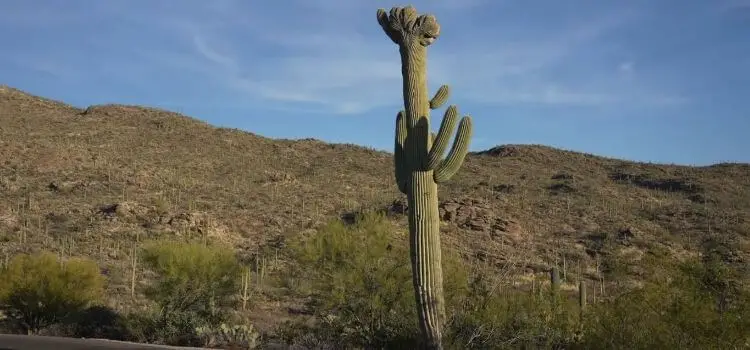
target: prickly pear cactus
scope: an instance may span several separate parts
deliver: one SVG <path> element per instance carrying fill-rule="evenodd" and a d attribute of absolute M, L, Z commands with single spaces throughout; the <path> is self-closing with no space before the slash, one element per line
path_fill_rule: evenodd
<path fill-rule="evenodd" d="M 389 38 L 398 45 L 402 64 L 404 110 L 397 114 L 394 159 L 396 182 L 400 191 L 407 195 L 410 238 L 410 256 L 420 325 L 427 348 L 442 349 L 441 343 L 443 327 L 446 318 L 443 292 L 437 185 L 450 179 L 460 168 L 468 151 L 472 130 L 471 117 L 465 116 L 459 122 L 456 105 L 447 108 L 437 135 L 430 133 L 430 110 L 439 108 L 446 102 L 449 92 L 448 86 L 442 85 L 433 98 L 429 99 L 427 88 L 427 48 L 440 35 L 440 27 L 433 15 L 418 15 L 416 9 L 410 6 L 405 8 L 393 7 L 388 14 L 383 8 L 377 11 L 377 20 Z M 453 145 L 447 156 L 443 157 L 457 124 L 458 130 Z"/>

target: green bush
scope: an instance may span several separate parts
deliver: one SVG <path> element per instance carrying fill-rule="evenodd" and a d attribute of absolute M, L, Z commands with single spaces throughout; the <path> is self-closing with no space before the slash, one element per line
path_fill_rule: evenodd
<path fill-rule="evenodd" d="M 409 258 L 407 234 L 394 235 L 395 226 L 381 215 L 370 213 L 358 217 L 353 226 L 337 221 L 331 222 L 311 237 L 302 237 L 291 242 L 289 250 L 293 263 L 285 278 L 285 285 L 294 296 L 308 298 L 308 305 L 318 321 L 312 325 L 301 322 L 288 322 L 277 329 L 277 336 L 288 343 L 315 348 L 416 348 L 419 334 Z M 509 289 L 500 292 L 491 288 L 497 281 L 492 278 L 492 271 L 480 269 L 472 271 L 454 251 L 443 249 L 443 272 L 447 314 L 450 321 L 446 324 L 444 344 L 447 348 L 463 349 L 478 348 L 516 348 L 527 345 L 550 347 L 571 342 L 577 337 L 579 312 L 575 302 L 570 302 L 561 296 L 557 298 L 535 296 Z"/>
<path fill-rule="evenodd" d="M 579 336 L 579 309 L 577 303 L 562 294 L 553 296 L 549 293 L 535 294 L 513 289 L 508 285 L 498 288 L 491 288 L 496 282 L 489 278 L 489 271 L 480 271 L 471 282 L 469 292 L 454 312 L 446 330 L 446 347 L 456 349 L 516 349 L 520 347 L 537 348 L 558 348 L 573 343 Z"/>
<path fill-rule="evenodd" d="M 353 225 L 347 225 L 338 220 L 331 222 L 311 237 L 302 237 L 290 243 L 290 253 L 294 264 L 285 277 L 286 285 L 295 295 L 308 298 L 308 306 L 315 315 L 318 322 L 316 327 L 310 328 L 295 324 L 288 324 L 279 329 L 289 343 L 306 337 L 309 346 L 320 346 L 324 344 L 339 347 L 364 347 L 415 348 L 419 333 L 409 257 L 407 234 L 394 235 L 394 225 L 377 212 L 358 215 Z M 445 254 L 443 258 L 445 295 L 448 312 L 467 291 L 467 280 L 465 268 L 453 255 Z M 315 334 L 316 340 L 308 339 Z"/>
<path fill-rule="evenodd" d="M 15 327 L 29 334 L 36 334 L 41 330 L 51 325 L 67 320 L 101 299 L 105 282 L 96 263 L 86 259 L 70 259 L 60 262 L 55 255 L 49 252 L 32 255 L 19 255 L 13 258 L 7 267 L 0 272 L 0 307 Z"/>
<path fill-rule="evenodd" d="M 750 342 L 750 296 L 747 292 L 736 285 L 731 272 L 726 265 L 711 259 L 702 262 L 692 261 L 670 268 L 670 278 L 665 281 L 650 281 L 642 288 L 624 293 L 612 302 L 596 305 L 588 315 L 585 327 L 586 334 L 581 345 L 585 348 L 610 349 L 622 348 L 637 349 L 671 348 L 676 349 L 734 349 L 746 347 Z"/>
<path fill-rule="evenodd" d="M 130 340 L 132 336 L 127 323 L 127 319 L 115 310 L 109 307 L 100 305 L 95 305 L 76 313 L 64 327 L 64 335 L 79 338 L 98 338 L 114 340 Z"/>
<path fill-rule="evenodd" d="M 195 330 L 207 324 L 218 324 L 227 320 L 229 314 L 228 310 L 232 307 L 240 279 L 240 264 L 231 248 L 218 245 L 207 245 L 196 243 L 172 242 L 161 241 L 148 244 L 144 250 L 143 259 L 146 267 L 156 273 L 155 282 L 145 290 L 145 295 L 159 306 L 159 311 L 154 317 L 154 333 L 145 337 L 159 339 L 170 344 L 181 345 L 197 344 L 200 340 Z"/>
<path fill-rule="evenodd" d="M 301 239 L 291 242 L 290 250 L 294 264 L 287 277 L 286 282 L 293 292 L 310 300 L 309 306 L 322 326 L 313 330 L 321 340 L 340 346 L 392 346 L 411 342 L 418 331 L 408 254 L 407 242 L 399 243 L 389 235 L 392 230 L 389 223 L 376 214 L 360 215 L 352 226 L 348 226 L 338 220 L 330 223 L 308 239 Z"/>
<path fill-rule="evenodd" d="M 141 343 L 164 343 L 163 338 L 160 338 L 161 332 L 157 327 L 158 314 L 146 312 L 130 312 L 132 313 L 123 314 L 122 319 L 126 332 L 123 340 Z"/>
<path fill-rule="evenodd" d="M 196 330 L 199 335 L 204 341 L 203 346 L 214 348 L 218 346 L 233 349 L 237 348 L 244 349 L 257 349 L 260 345 L 259 339 L 260 335 L 251 324 L 236 324 L 230 325 L 223 323 L 217 326 L 209 325 L 200 327 Z"/>

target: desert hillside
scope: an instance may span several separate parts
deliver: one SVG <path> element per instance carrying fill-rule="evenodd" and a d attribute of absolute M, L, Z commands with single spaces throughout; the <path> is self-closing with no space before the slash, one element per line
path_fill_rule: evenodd
<path fill-rule="evenodd" d="M 329 144 L 316 140 L 275 140 L 239 130 L 214 127 L 198 120 L 172 112 L 139 106 L 105 105 L 78 108 L 6 87 L 0 87 L 0 256 L 5 259 L 17 253 L 48 249 L 65 256 L 86 256 L 97 260 L 110 277 L 107 294 L 113 307 L 127 309 L 137 302 L 125 297 L 130 291 L 129 253 L 135 241 L 153 237 L 199 237 L 231 243 L 245 259 L 252 260 L 257 252 L 282 248 L 289 237 L 314 230 L 328 220 L 371 209 L 384 210 L 403 228 L 404 197 L 395 189 L 391 154 L 353 145 Z M 750 274 L 750 164 L 723 164 L 701 167 L 637 163 L 534 145 L 504 145 L 468 156 L 465 164 L 453 180 L 439 189 L 445 248 L 459 251 L 467 261 L 483 261 L 520 283 L 546 274 L 551 265 L 567 266 L 567 274 L 579 273 L 594 284 L 604 280 L 606 294 L 637 283 L 650 269 L 641 263 L 646 256 L 662 256 L 677 259 L 715 252 L 729 265 Z M 261 305 L 255 316 L 258 327 L 270 327 L 278 319 L 289 317 L 291 301 L 277 300 Z"/>

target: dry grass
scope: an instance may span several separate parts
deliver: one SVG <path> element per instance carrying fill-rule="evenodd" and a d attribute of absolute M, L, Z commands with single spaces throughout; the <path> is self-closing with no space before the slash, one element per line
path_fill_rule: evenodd
<path fill-rule="evenodd" d="M 17 253 L 48 249 L 65 256 L 87 256 L 97 260 L 110 277 L 109 293 L 111 304 L 123 310 L 140 304 L 129 297 L 133 242 L 154 237 L 165 237 L 221 240 L 233 244 L 248 262 L 260 251 L 282 247 L 285 237 L 311 231 L 327 219 L 370 208 L 385 208 L 402 199 L 392 179 L 392 155 L 352 145 L 327 144 L 316 140 L 273 140 L 242 131 L 218 128 L 176 113 L 150 108 L 117 105 L 93 106 L 83 110 L 0 86 L 0 260 Z M 539 146 L 510 145 L 471 155 L 458 175 L 440 191 L 444 206 L 462 214 L 446 220 L 443 237 L 447 249 L 460 250 L 469 261 L 496 269 L 515 281 L 541 280 L 551 264 L 565 265 L 568 279 L 585 278 L 619 284 L 648 272 L 642 257 L 659 253 L 678 258 L 719 248 L 727 262 L 743 269 L 750 263 L 750 166 L 746 164 L 723 164 L 707 167 L 693 167 L 636 163 Z M 266 300 L 255 308 L 254 317 L 262 329 L 287 316 L 286 308 L 291 302 L 266 293 Z M 271 256 L 271 269 L 283 262 Z M 404 217 L 396 216 L 403 228 Z"/>

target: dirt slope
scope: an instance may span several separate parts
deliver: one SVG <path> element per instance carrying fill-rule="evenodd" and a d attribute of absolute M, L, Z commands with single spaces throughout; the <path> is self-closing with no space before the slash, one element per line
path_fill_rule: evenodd
<path fill-rule="evenodd" d="M 98 260 L 110 278 L 109 295 L 113 306 L 127 310 L 133 303 L 128 295 L 130 250 L 136 239 L 160 236 L 196 236 L 230 242 L 249 260 L 260 247 L 282 246 L 285 237 L 316 228 L 322 221 L 368 208 L 386 208 L 403 223 L 403 199 L 393 183 L 391 154 L 352 145 L 328 144 L 315 140 L 274 140 L 238 130 L 216 128 L 198 120 L 167 111 L 136 106 L 106 105 L 81 109 L 31 95 L 9 87 L 0 87 L 0 259 L 16 253 L 48 249 L 67 255 L 84 255 Z M 675 259 L 717 250 L 730 265 L 746 270 L 750 259 L 750 164 L 718 164 L 707 168 L 636 163 L 533 145 L 507 145 L 469 156 L 461 172 L 441 190 L 445 246 L 463 252 L 467 258 L 496 264 L 498 269 L 520 280 L 543 275 L 550 265 L 564 261 L 571 274 L 580 271 L 589 279 L 603 278 L 608 283 L 636 282 L 649 269 L 641 263 L 644 256 L 661 254 Z M 284 302 L 271 304 L 256 313 L 259 327 L 269 326 L 285 315 Z"/>

